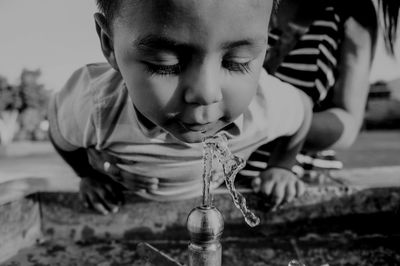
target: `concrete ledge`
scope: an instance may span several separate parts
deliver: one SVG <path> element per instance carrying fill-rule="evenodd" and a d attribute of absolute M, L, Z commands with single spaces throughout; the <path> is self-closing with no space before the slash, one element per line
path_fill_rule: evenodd
<path fill-rule="evenodd" d="M 12 142 L 6 145 L 7 146 L 0 145 L 0 158 L 3 157 L 23 157 L 35 155 L 38 155 L 54 153 L 54 149 L 52 145 L 49 141 L 15 141 L 17 142 Z"/>
<path fill-rule="evenodd" d="M 20 168 L 3 166 L 0 171 L 0 205 L 38 192 L 77 192 L 79 187 L 79 179 L 65 163 L 60 163 L 61 158 L 55 157 L 54 161 L 46 165 L 37 165 L 35 161 L 29 162 L 22 160 L 23 169 Z M 400 187 L 400 166 L 387 166 L 383 167 L 375 167 L 347 169 L 332 173 L 337 181 L 336 184 L 344 184 L 355 189 L 361 189 L 387 187 Z M 319 188 L 312 188 L 309 190 L 314 191 Z"/>
<path fill-rule="evenodd" d="M 157 239 L 187 238 L 182 235 L 187 215 L 192 208 L 200 204 L 200 199 L 196 199 L 166 203 L 150 202 L 128 194 L 128 200 L 127 204 L 120 213 L 106 217 L 90 212 L 83 207 L 77 196 L 79 180 L 66 165 L 55 165 L 38 166 L 33 163 L 30 165 L 24 165 L 24 170 L 9 177 L 14 173 L 9 169 L 2 169 L 4 173 L 8 173 L 8 181 L 0 184 L 0 205 L 40 191 L 40 198 L 42 211 L 43 227 L 47 236 L 56 238 L 85 239 L 93 236 L 104 237 L 108 236 L 143 239 L 150 238 Z M 306 194 L 301 198 L 277 212 L 273 213 L 267 212 L 262 200 L 248 191 L 243 189 L 252 207 L 257 209 L 263 221 L 262 231 L 267 234 L 274 224 L 280 225 L 300 221 L 306 222 L 312 219 L 340 216 L 345 215 L 392 211 L 400 204 L 398 197 L 398 189 L 389 187 L 400 187 L 400 166 L 364 168 L 340 171 L 335 174 L 335 178 L 340 181 L 335 183 L 312 186 L 308 187 Z M 238 226 L 247 228 L 238 210 L 234 207 L 229 196 L 224 189 L 215 191 L 215 204 L 223 213 L 229 227 L 234 228 Z M 245 232 L 240 229 L 237 234 Z"/>
<path fill-rule="evenodd" d="M 15 255 L 20 249 L 32 246 L 41 237 L 40 222 L 40 215 L 39 204 L 35 196 L 31 197 L 25 198 L 8 203 L 9 204 L 0 205 L 0 234 L 1 238 L 0 245 L 0 263 Z"/>
<path fill-rule="evenodd" d="M 187 216 L 192 208 L 199 205 L 201 199 L 165 203 L 153 202 L 148 202 L 134 196 L 128 195 L 126 204 L 119 213 L 106 216 L 90 212 L 82 207 L 77 195 L 73 193 L 61 194 L 46 193 L 41 195 L 42 217 L 42 225 L 44 233 L 47 237 L 55 239 L 62 238 L 73 240 L 86 240 L 92 238 L 102 238 L 138 240 L 180 240 L 187 239 L 185 224 Z M 293 233 L 313 224 L 317 227 L 321 226 L 327 230 L 337 228 L 346 229 L 346 224 L 339 222 L 351 219 L 360 221 L 366 217 L 378 214 L 385 214 L 392 215 L 394 220 L 399 221 L 400 188 L 384 188 L 380 189 L 369 189 L 338 198 L 319 198 L 313 197 L 311 202 L 304 198 L 298 202 L 288 205 L 276 212 L 268 212 L 263 200 L 252 194 L 245 195 L 250 205 L 261 218 L 261 225 L 253 229 L 249 228 L 245 223 L 239 211 L 234 206 L 228 194 L 215 195 L 214 204 L 223 214 L 225 221 L 225 234 L 230 237 L 257 236 L 263 235 L 268 236 L 287 233 Z M 376 224 L 362 223 L 366 230 L 376 230 Z M 357 225 L 353 222 L 348 229 L 357 229 Z"/>

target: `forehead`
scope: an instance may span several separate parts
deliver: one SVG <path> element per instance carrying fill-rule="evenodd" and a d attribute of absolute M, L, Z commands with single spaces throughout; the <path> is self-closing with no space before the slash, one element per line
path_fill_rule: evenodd
<path fill-rule="evenodd" d="M 164 35 L 169 34 L 175 34 L 185 36 L 190 39 L 195 35 L 207 34 L 211 28 L 213 32 L 218 33 L 233 31 L 237 33 L 241 32 L 249 35 L 258 33 L 262 33 L 266 34 L 266 28 L 268 24 L 272 7 L 273 0 L 135 0 L 133 1 L 122 1 L 122 5 L 116 18 L 116 27 L 124 27 L 129 29 L 134 33 L 143 34 L 147 32 Z"/>
<path fill-rule="evenodd" d="M 126 11 L 129 11 L 133 9 L 139 10 L 148 9 L 152 10 L 155 14 L 160 13 L 168 15 L 168 12 L 179 12 L 183 14 L 186 13 L 196 11 L 199 13 L 206 11 L 208 12 L 212 10 L 218 10 L 221 8 L 227 11 L 242 11 L 246 12 L 245 10 L 249 11 L 250 9 L 257 10 L 264 9 L 268 6 L 273 4 L 274 0 L 126 0 L 120 2 L 120 9 L 121 10 L 126 12 L 119 15 L 127 15 Z"/>

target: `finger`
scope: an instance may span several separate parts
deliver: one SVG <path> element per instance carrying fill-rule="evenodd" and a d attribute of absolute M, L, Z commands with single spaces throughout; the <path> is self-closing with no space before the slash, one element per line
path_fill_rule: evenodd
<path fill-rule="evenodd" d="M 298 197 L 302 196 L 305 192 L 305 187 L 304 183 L 300 180 L 298 180 L 295 185 L 296 189 L 296 197 Z"/>
<path fill-rule="evenodd" d="M 104 215 L 107 215 L 109 212 L 105 206 L 103 206 L 103 204 L 99 202 L 97 202 L 93 203 L 93 205 L 94 209 Z"/>
<path fill-rule="evenodd" d="M 90 194 L 91 188 L 88 184 L 89 180 L 85 178 L 80 180 L 79 189 L 79 197 L 85 207 L 85 208 L 92 209 L 93 209 L 93 206 L 92 206 L 89 194 Z"/>
<path fill-rule="evenodd" d="M 120 205 L 122 204 L 124 200 L 123 197 L 123 193 L 122 189 L 114 185 L 110 184 L 106 184 L 105 189 L 106 187 L 107 192 L 106 195 L 106 199 L 113 203 L 113 204 Z"/>
<path fill-rule="evenodd" d="M 107 215 L 109 212 L 101 199 L 101 198 L 96 192 L 92 192 L 87 194 L 87 198 L 90 206 L 96 211 L 104 215 Z"/>
<path fill-rule="evenodd" d="M 261 184 L 261 188 L 260 192 L 268 196 L 271 196 L 275 186 L 276 185 L 275 182 L 269 181 L 265 181 Z"/>
<path fill-rule="evenodd" d="M 118 204 L 118 192 L 116 188 L 114 188 L 114 186 L 110 184 L 105 184 L 104 186 L 105 192 L 104 190 L 103 197 L 107 200 L 105 201 L 110 202 L 114 204 Z"/>
<path fill-rule="evenodd" d="M 115 214 L 116 213 L 120 210 L 120 206 L 118 205 L 113 205 L 109 206 L 111 207 L 111 212 Z"/>
<path fill-rule="evenodd" d="M 94 204 L 91 193 L 87 193 L 82 197 L 84 197 L 84 201 L 85 207 L 86 205 L 88 209 L 92 210 L 97 211 L 94 206 Z"/>
<path fill-rule="evenodd" d="M 92 206 L 86 194 L 80 193 L 79 192 L 79 197 L 83 204 L 85 208 L 90 209 L 92 209 Z"/>
<path fill-rule="evenodd" d="M 96 191 L 96 196 L 93 198 L 97 198 L 96 199 L 95 203 L 97 203 L 101 205 L 107 212 L 108 213 L 104 213 L 103 210 L 99 210 L 104 214 L 108 214 L 110 212 L 114 213 L 118 212 L 119 208 L 118 204 L 115 199 L 113 195 L 104 187 L 104 189 Z M 96 205 L 95 208 L 97 207 Z"/>
<path fill-rule="evenodd" d="M 285 196 L 285 189 L 286 183 L 277 183 L 275 187 L 273 192 L 272 192 L 274 200 L 274 205 L 273 210 L 276 210 L 278 206 L 282 203 Z"/>
<path fill-rule="evenodd" d="M 291 183 L 287 184 L 285 193 L 284 202 L 287 203 L 291 202 L 294 198 L 296 195 L 296 183 L 294 182 L 289 182 Z"/>
<path fill-rule="evenodd" d="M 251 184 L 253 191 L 256 193 L 260 192 L 261 188 L 261 178 L 259 177 L 255 177 L 257 178 L 253 178 Z"/>

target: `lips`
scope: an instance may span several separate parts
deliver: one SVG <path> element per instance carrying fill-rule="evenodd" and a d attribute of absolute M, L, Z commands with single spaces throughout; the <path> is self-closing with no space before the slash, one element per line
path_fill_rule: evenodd
<path fill-rule="evenodd" d="M 205 132 L 213 128 L 213 123 L 212 122 L 208 123 L 198 124 L 200 123 L 186 123 L 181 121 L 180 123 L 183 127 L 189 131 L 198 132 Z"/>

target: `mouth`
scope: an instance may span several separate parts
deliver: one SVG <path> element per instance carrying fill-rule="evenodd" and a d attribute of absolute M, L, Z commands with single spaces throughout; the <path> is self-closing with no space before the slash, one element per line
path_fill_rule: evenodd
<path fill-rule="evenodd" d="M 215 124 L 211 122 L 202 124 L 194 123 L 186 123 L 181 121 L 179 122 L 183 128 L 189 131 L 195 132 L 204 133 L 208 131 L 213 128 L 213 124 Z"/>

